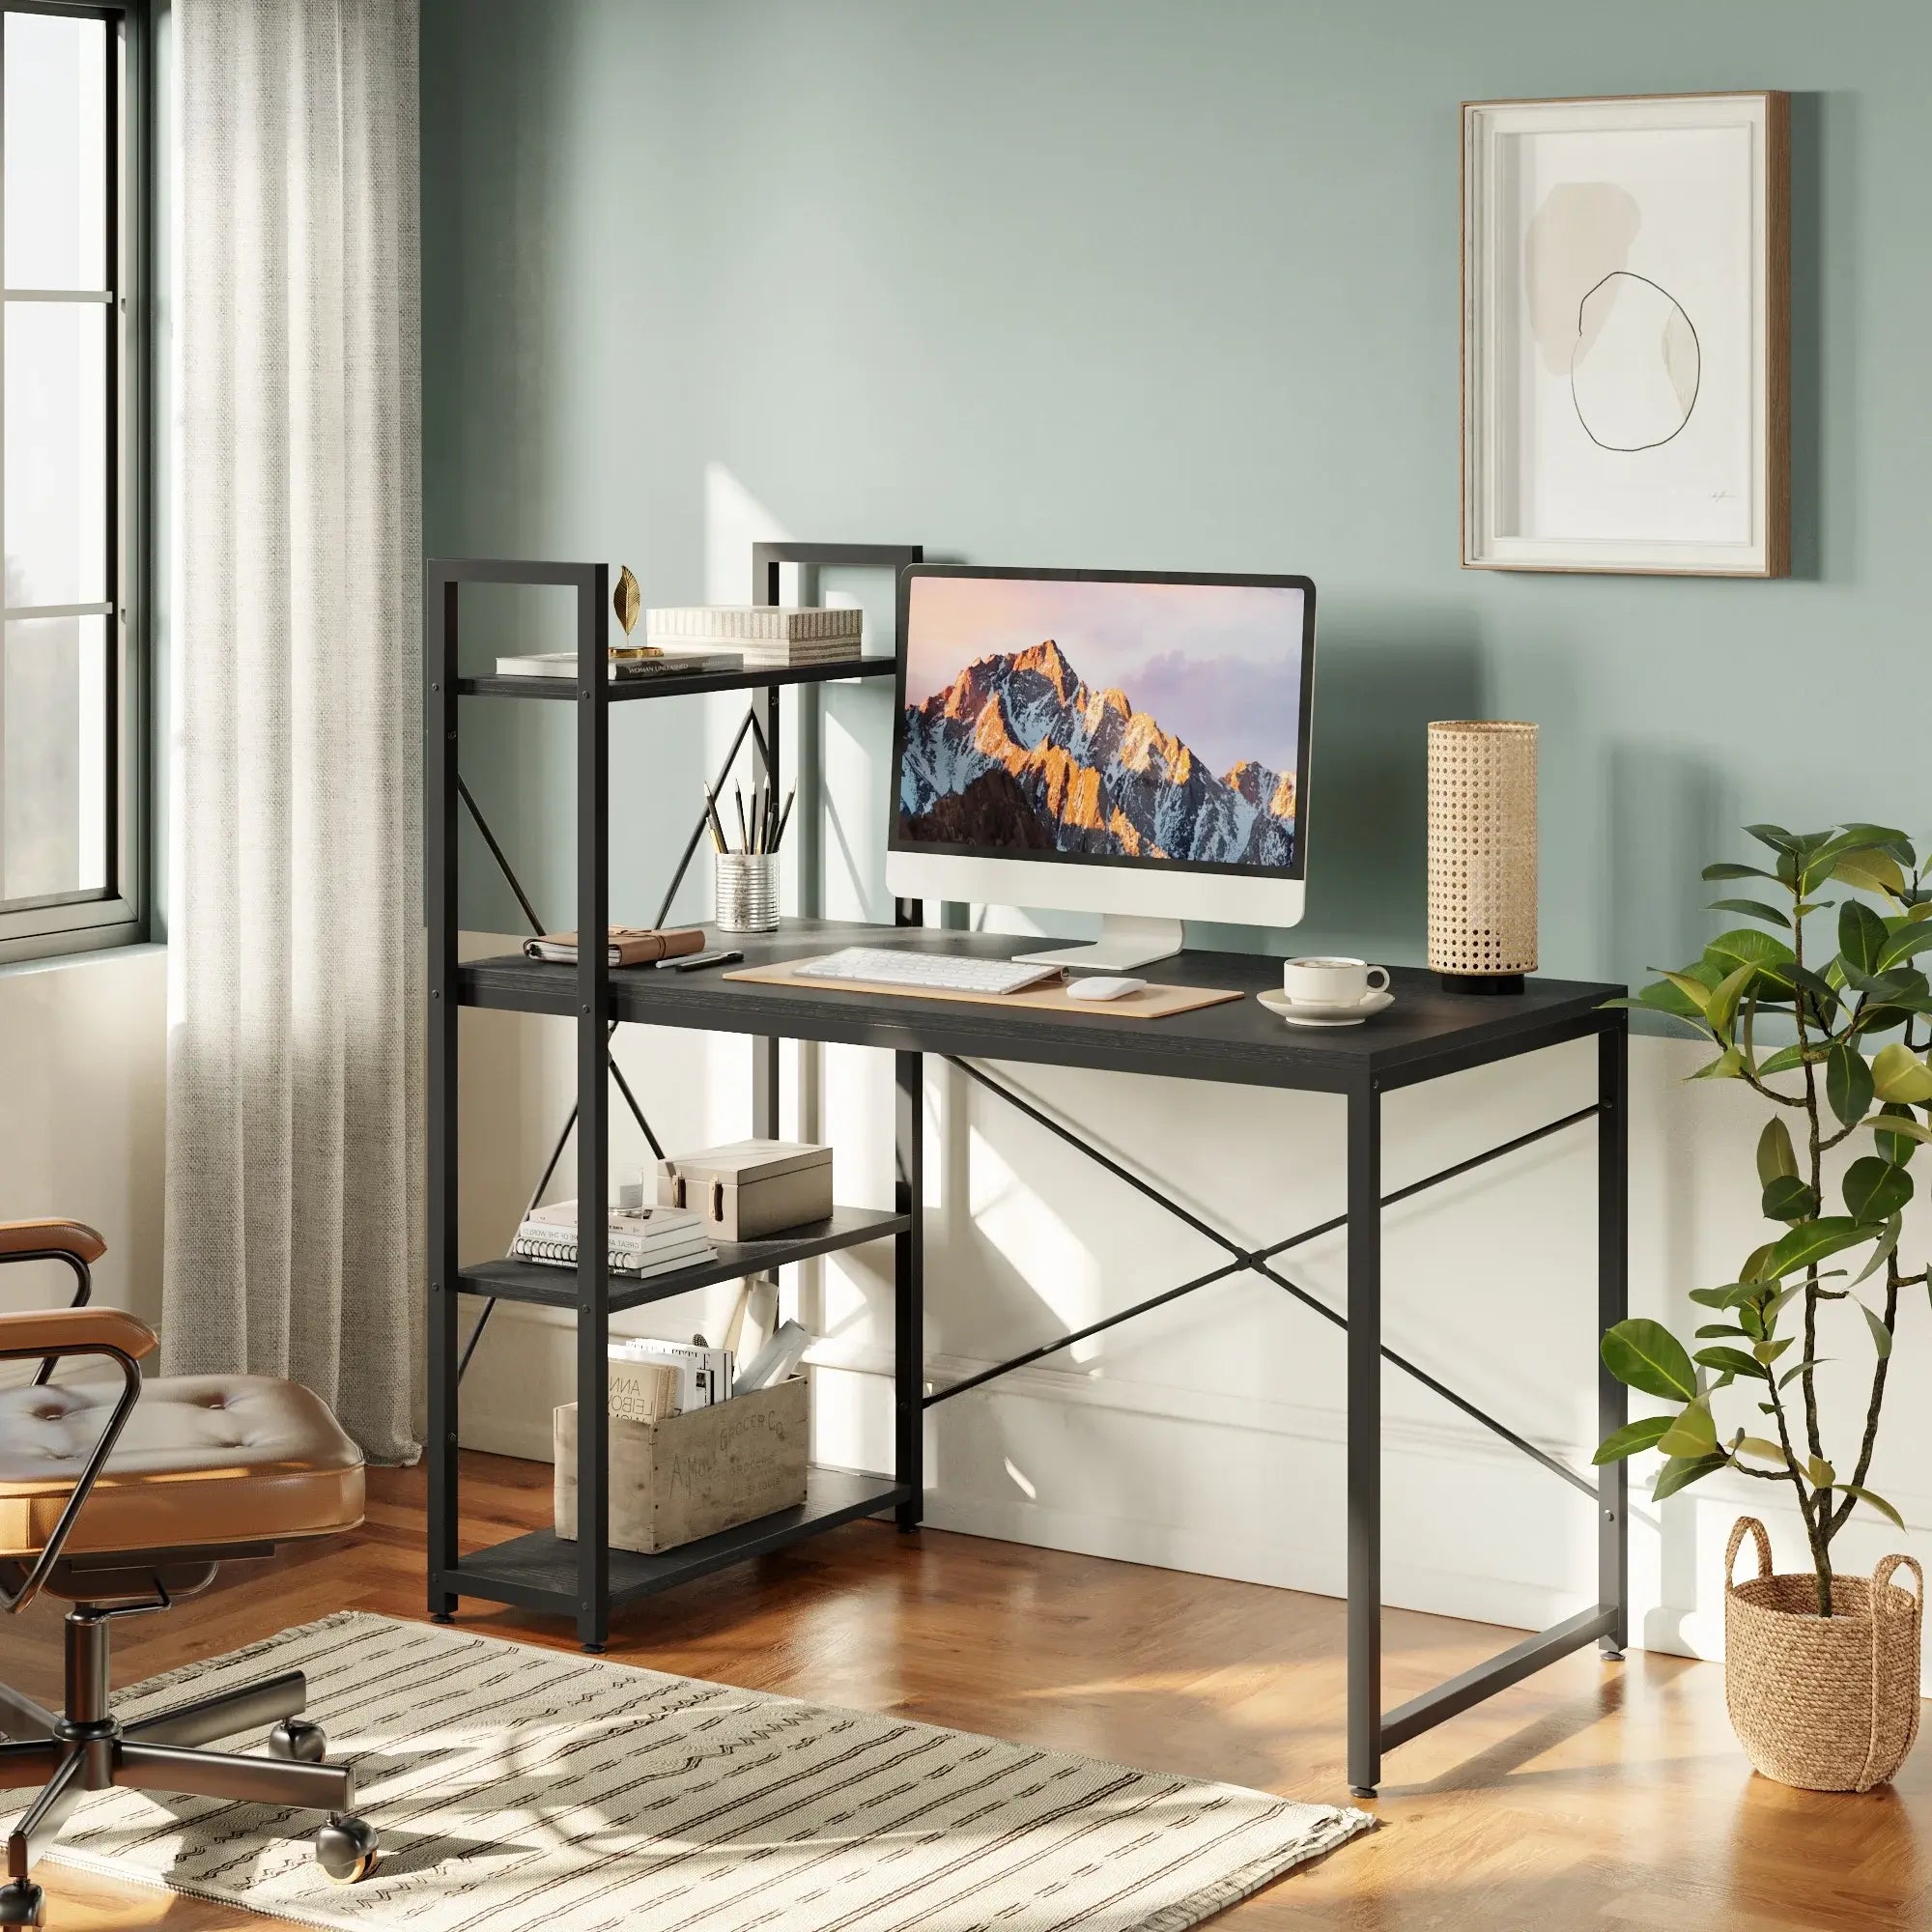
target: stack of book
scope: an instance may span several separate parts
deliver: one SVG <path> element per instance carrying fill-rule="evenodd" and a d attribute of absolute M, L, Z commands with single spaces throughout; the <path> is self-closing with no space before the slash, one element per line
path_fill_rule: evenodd
<path fill-rule="evenodd" d="M 716 1257 L 697 1210 L 661 1207 L 610 1208 L 606 1217 L 609 1271 L 634 1276 L 650 1276 L 686 1268 Z M 578 1261 L 578 1203 L 566 1201 L 531 1209 L 520 1226 L 510 1251 L 515 1259 L 574 1269 Z"/>
<path fill-rule="evenodd" d="M 856 659 L 862 653 L 863 612 L 855 607 L 813 608 L 764 606 L 708 606 L 652 609 L 645 613 L 648 641 L 668 651 L 740 657 L 744 668 L 792 668 Z"/>
<path fill-rule="evenodd" d="M 662 677 L 741 670 L 746 663 L 742 654 L 734 651 L 666 650 L 654 656 L 641 655 L 620 646 L 609 651 L 609 678 L 615 683 Z M 541 677 L 570 679 L 578 674 L 579 657 L 575 650 L 498 657 L 496 661 L 496 674 L 500 677 Z"/>

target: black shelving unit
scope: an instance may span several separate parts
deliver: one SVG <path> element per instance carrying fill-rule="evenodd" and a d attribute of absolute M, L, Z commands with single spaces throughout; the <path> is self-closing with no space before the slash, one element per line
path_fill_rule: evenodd
<path fill-rule="evenodd" d="M 699 674 L 613 684 L 606 674 L 611 585 L 608 565 L 469 559 L 428 559 L 424 579 L 426 890 L 430 942 L 428 1093 L 429 1307 L 429 1611 L 447 1622 L 463 1594 L 572 1617 L 586 1649 L 603 1649 L 612 1608 L 863 1516 L 893 1510 L 903 1528 L 918 1523 L 922 1492 L 917 1336 L 921 1325 L 919 1055 L 900 1054 L 894 1209 L 845 1208 L 773 1239 L 719 1246 L 716 1261 L 648 1280 L 611 1279 L 601 1246 L 584 1247 L 574 1272 L 504 1260 L 460 1264 L 456 1220 L 458 1161 L 457 1026 L 459 1006 L 475 1001 L 458 975 L 457 845 L 461 814 L 469 814 L 534 931 L 545 927 L 459 772 L 461 698 L 472 696 L 577 705 L 577 862 L 575 929 L 591 934 L 608 928 L 610 707 L 743 690 L 757 695 L 724 759 L 727 772 L 748 739 L 766 783 L 780 789 L 781 690 L 892 673 L 891 657 L 822 667 Z M 608 1343 L 611 1315 L 744 1275 L 772 1274 L 788 1264 L 888 1238 L 894 1239 L 897 1373 L 895 1467 L 889 1476 L 813 1467 L 804 1504 L 658 1556 L 609 1548 Z M 462 1371 L 498 1299 L 567 1308 L 575 1314 L 580 1539 L 568 1544 L 546 1530 L 466 1554 L 459 1545 L 458 1415 Z M 656 1154 L 663 1151 L 644 1113 L 609 1054 L 615 1022 L 604 948 L 583 947 L 574 973 L 551 968 L 528 999 L 489 999 L 490 1007 L 573 1016 L 577 1035 L 577 1102 L 531 1199 L 540 1198 L 574 1129 L 582 1198 L 598 1199 L 610 1162 L 610 1089 L 614 1082 Z M 576 676 L 545 680 L 460 675 L 459 590 L 476 584 L 567 587 L 576 593 Z M 758 544 L 753 559 L 759 602 L 777 603 L 781 564 L 897 567 L 922 559 L 919 546 Z M 780 1105 L 778 1040 L 754 1042 L 753 1133 L 777 1135 Z M 674 868 L 657 919 L 663 920 L 703 836 L 698 819 Z M 466 1300 L 478 1310 L 466 1347 L 459 1310 Z M 800 798 L 799 819 L 820 808 L 817 797 Z"/>

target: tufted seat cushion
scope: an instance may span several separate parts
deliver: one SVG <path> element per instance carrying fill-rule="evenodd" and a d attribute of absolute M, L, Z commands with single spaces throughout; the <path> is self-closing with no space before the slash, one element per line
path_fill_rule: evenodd
<path fill-rule="evenodd" d="M 66 1554 L 200 1548 L 323 1536 L 355 1527 L 363 1519 L 363 1459 L 322 1400 L 301 1385 L 270 1378 L 219 1375 L 149 1379 L 66 1547 Z M 119 1378 L 0 1389 L 0 1561 L 31 1555 L 43 1548 L 123 1389 Z"/>

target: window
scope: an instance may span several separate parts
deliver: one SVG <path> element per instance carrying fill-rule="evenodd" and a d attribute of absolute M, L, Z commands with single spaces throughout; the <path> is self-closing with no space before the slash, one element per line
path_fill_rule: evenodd
<path fill-rule="evenodd" d="M 0 611 L 0 957 L 120 943 L 142 935 L 145 814 L 142 787 L 145 459 L 139 292 L 145 203 L 134 84 L 139 72 L 138 17 L 131 5 L 71 6 L 60 0 L 7 0 L 0 7 L 0 536 L 5 580 Z"/>

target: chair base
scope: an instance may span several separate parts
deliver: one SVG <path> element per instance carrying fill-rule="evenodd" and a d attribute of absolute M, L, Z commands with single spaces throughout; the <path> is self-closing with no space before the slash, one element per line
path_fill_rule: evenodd
<path fill-rule="evenodd" d="M 110 1619 L 149 1605 L 112 1607 L 81 1603 L 66 1618 L 66 1712 L 59 1716 L 0 1686 L 0 1789 L 41 1788 L 6 1839 L 7 1885 L 0 1887 L 0 1926 L 41 1924 L 41 1895 L 29 1877 L 33 1861 L 54 1842 L 78 1802 L 91 1792 L 117 1787 L 322 1811 L 327 1818 L 317 1837 L 317 1859 L 331 1879 L 353 1884 L 372 1871 L 379 1856 L 375 1834 L 355 1813 L 355 1780 L 350 1767 L 325 1763 L 326 1740 L 320 1728 L 299 1717 L 306 1704 L 306 1681 L 299 1670 L 197 1699 L 124 1726 L 108 1708 Z M 199 1748 L 209 1741 L 260 1727 L 269 1734 L 269 1758 Z"/>

